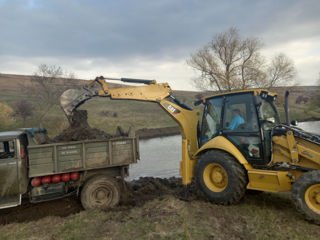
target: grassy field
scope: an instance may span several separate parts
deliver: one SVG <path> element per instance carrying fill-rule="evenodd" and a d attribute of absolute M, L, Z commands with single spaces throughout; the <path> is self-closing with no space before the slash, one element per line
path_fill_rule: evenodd
<path fill-rule="evenodd" d="M 258 195 L 247 195 L 239 204 L 230 206 L 217 206 L 203 199 L 195 199 L 191 201 L 183 201 L 170 194 L 148 201 L 144 205 L 132 207 L 120 206 L 115 209 L 106 212 L 98 211 L 84 211 L 64 217 L 49 216 L 33 221 L 18 223 L 12 223 L 0 226 L 0 240 L 19 239 L 71 239 L 81 240 L 90 239 L 116 239 L 120 240 L 133 239 L 219 239 L 223 240 L 242 239 L 248 240 L 279 239 L 303 239 L 314 240 L 319 239 L 319 226 L 307 222 L 295 211 L 288 194 L 276 194 L 262 193 Z"/>

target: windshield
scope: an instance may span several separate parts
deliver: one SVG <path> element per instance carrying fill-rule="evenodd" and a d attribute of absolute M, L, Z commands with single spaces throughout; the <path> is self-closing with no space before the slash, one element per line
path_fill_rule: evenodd
<path fill-rule="evenodd" d="M 260 108 L 260 117 L 263 123 L 263 128 L 264 130 L 268 130 L 275 126 L 280 124 L 280 122 L 278 114 L 276 108 L 273 103 L 273 101 L 267 100 L 263 100 L 261 105 Z"/>

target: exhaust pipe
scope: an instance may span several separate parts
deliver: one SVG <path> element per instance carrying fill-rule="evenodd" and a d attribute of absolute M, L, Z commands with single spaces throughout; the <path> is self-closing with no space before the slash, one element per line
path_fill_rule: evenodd
<path fill-rule="evenodd" d="M 286 119 L 286 125 L 289 126 L 290 126 L 290 122 L 289 107 L 288 98 L 290 93 L 289 93 L 288 89 L 285 93 L 285 100 L 284 107 Z"/>

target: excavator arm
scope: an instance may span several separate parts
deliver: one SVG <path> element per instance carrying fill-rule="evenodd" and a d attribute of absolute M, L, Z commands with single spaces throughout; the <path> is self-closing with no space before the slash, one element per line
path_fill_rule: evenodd
<path fill-rule="evenodd" d="M 67 117 L 70 117 L 73 113 L 75 109 L 85 102 L 93 97 L 99 96 L 100 97 L 109 97 L 112 99 L 123 99 L 134 100 L 149 101 L 158 102 L 163 99 L 171 95 L 171 89 L 167 83 L 158 84 L 155 80 L 148 80 L 136 79 L 122 78 L 118 79 L 114 78 L 105 78 L 101 76 L 93 80 L 92 80 L 86 85 L 79 89 L 71 89 L 67 90 L 61 95 L 60 100 L 60 104 Z M 135 83 L 140 83 L 147 84 L 144 86 L 137 86 L 114 88 L 109 88 L 107 83 L 106 83 L 105 79 L 110 80 L 116 80 L 124 82 Z M 97 84 L 100 89 L 96 88 Z"/>
<path fill-rule="evenodd" d="M 197 110 L 193 110 L 172 96 L 172 91 L 168 83 L 158 83 L 154 80 L 147 80 L 123 78 L 118 79 L 112 78 L 106 78 L 101 76 L 91 81 L 80 89 L 69 89 L 62 94 L 60 100 L 60 104 L 68 119 L 71 119 L 73 113 L 81 104 L 94 97 L 108 97 L 111 99 L 121 99 L 156 102 L 178 123 L 182 137 L 182 160 L 180 164 L 180 174 L 182 177 L 183 184 L 189 184 L 194 174 L 195 161 L 192 157 L 198 149 L 197 138 L 197 124 L 201 113 Z M 109 88 L 106 80 L 116 80 L 124 82 L 146 84 L 143 86 L 136 86 Z M 95 88 L 98 84 L 99 89 Z"/>

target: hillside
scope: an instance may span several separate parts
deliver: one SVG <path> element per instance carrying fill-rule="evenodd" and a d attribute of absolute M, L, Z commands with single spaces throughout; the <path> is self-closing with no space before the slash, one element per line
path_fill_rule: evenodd
<path fill-rule="evenodd" d="M 94 98 L 81 106 L 80 109 L 84 109 L 88 110 L 89 118 L 89 124 L 93 127 L 99 128 L 110 133 L 114 133 L 116 126 L 122 126 L 125 130 L 132 126 L 136 129 L 149 128 L 172 127 L 177 126 L 176 122 L 167 115 L 156 103 L 136 101 L 116 100 L 111 100 L 104 98 Z M 0 74 L 0 87 L 1 91 L 0 98 L 0 102 L 5 102 L 12 106 L 19 100 L 23 100 L 32 104 L 38 101 L 37 96 L 28 94 L 24 91 L 24 87 L 29 85 L 31 76 L 22 75 Z M 280 87 L 272 90 L 279 94 L 279 100 L 283 100 L 284 91 L 288 89 L 291 91 L 291 113 L 292 119 L 302 120 L 315 119 L 320 119 L 320 108 L 309 103 L 305 104 L 296 104 L 295 101 L 299 96 L 304 96 L 311 97 L 320 90 L 319 87 L 309 86 L 296 86 L 291 88 Z M 48 114 L 43 124 L 48 130 L 50 135 L 53 136 L 59 133 L 67 126 L 67 121 L 58 103 Z M 194 102 L 199 96 L 202 97 L 214 94 L 214 92 L 178 91 L 173 91 L 173 94 L 183 102 L 192 107 Z M 72 79 L 74 80 L 58 79 L 55 85 L 70 88 L 81 86 L 87 83 L 87 80 Z M 17 124 L 11 128 L 18 127 L 26 127 L 39 126 L 39 120 L 35 110 L 35 114 L 25 122 L 23 126 L 21 119 L 17 118 Z M 124 86 L 119 84 L 109 83 L 110 88 Z M 283 117 L 283 111 L 282 102 L 279 106 L 280 113 Z"/>

